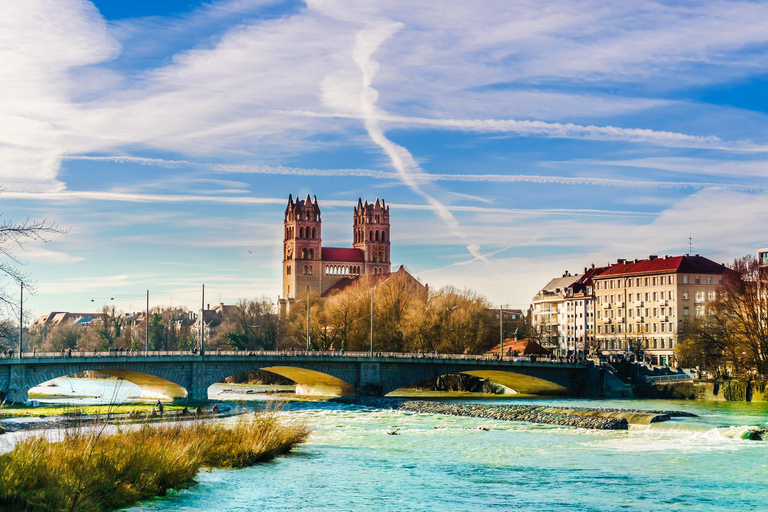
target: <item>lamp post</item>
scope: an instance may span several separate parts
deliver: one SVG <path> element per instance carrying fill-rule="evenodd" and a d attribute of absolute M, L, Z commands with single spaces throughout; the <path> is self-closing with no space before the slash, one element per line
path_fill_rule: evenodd
<path fill-rule="evenodd" d="M 371 288 L 370 312 L 370 356 L 373 357 L 373 344 L 374 336 L 373 332 L 374 320 L 373 313 L 374 315 L 374 308 L 373 304 L 374 296 L 374 290 L 375 289 Z"/>
<path fill-rule="evenodd" d="M 500 341 L 500 354 L 503 361 L 504 354 L 503 325 L 503 306 L 500 305 L 499 309 L 499 313 Z"/>
<path fill-rule="evenodd" d="M 310 299 L 309 290 L 307 291 L 306 306 L 307 306 L 306 311 L 307 316 L 306 317 L 306 329 L 307 349 L 309 352 L 310 348 Z"/>
<path fill-rule="evenodd" d="M 24 285 L 22 281 L 20 284 L 20 298 L 19 321 L 19 359 L 22 359 L 23 355 L 22 349 L 23 343 L 23 295 Z"/>

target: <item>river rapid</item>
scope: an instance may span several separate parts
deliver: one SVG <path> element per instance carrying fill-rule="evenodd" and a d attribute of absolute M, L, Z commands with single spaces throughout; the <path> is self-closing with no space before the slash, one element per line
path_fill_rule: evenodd
<path fill-rule="evenodd" d="M 126 510 L 133 511 L 229 511 L 296 510 L 391 511 L 434 510 L 467 511 L 493 510 L 558 511 L 768 511 L 768 442 L 742 439 L 749 427 L 768 428 L 768 403 L 741 403 L 657 400 L 517 399 L 492 400 L 493 404 L 535 404 L 646 409 L 670 409 L 696 413 L 699 418 L 681 418 L 641 427 L 631 426 L 629 431 L 601 431 L 523 423 L 386 410 L 327 403 L 291 403 L 283 410 L 288 418 L 306 422 L 314 429 L 309 441 L 283 458 L 241 470 L 217 470 L 200 474 L 193 487 Z M 81 379 L 58 379 L 58 387 L 51 392 L 102 396 L 89 399 L 57 399 L 75 404 L 132 396 L 136 391 L 126 385 Z"/>

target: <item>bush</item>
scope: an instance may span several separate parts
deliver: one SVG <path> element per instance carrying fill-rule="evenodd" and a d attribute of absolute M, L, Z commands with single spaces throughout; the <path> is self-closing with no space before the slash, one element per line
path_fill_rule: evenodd
<path fill-rule="evenodd" d="M 138 428 L 121 428 L 113 435 L 104 434 L 103 429 L 77 428 L 63 431 L 61 440 L 55 443 L 39 435 L 19 442 L 11 452 L 0 455 L 0 510 L 98 512 L 127 507 L 138 501 L 164 495 L 170 489 L 178 489 L 187 486 L 202 468 L 239 468 L 272 458 L 291 449 L 305 440 L 309 432 L 305 424 L 285 424 L 275 410 L 264 413 L 240 417 L 235 425 L 199 421 L 183 424 L 142 425 Z"/>

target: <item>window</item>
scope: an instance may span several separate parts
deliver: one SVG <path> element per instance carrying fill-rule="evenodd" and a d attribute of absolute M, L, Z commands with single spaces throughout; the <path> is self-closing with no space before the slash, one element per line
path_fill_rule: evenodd
<path fill-rule="evenodd" d="M 311 275 L 313 274 L 313 266 L 311 265 L 310 264 L 308 274 Z"/>
<path fill-rule="evenodd" d="M 658 299 L 658 294 L 657 292 L 653 292 L 653 301 L 657 301 Z"/>
<path fill-rule="evenodd" d="M 684 291 L 683 294 L 683 300 L 688 300 L 689 298 L 689 293 L 688 291 Z"/>
<path fill-rule="evenodd" d="M 665 292 L 661 291 L 663 292 L 660 292 L 660 299 L 663 301 L 665 298 Z"/>
<path fill-rule="evenodd" d="M 666 324 L 662 323 L 660 324 L 661 332 L 665 332 L 665 328 Z"/>
<path fill-rule="evenodd" d="M 712 301 L 715 300 L 715 292 L 713 291 L 709 291 L 707 294 L 707 299 L 708 301 Z"/>
<path fill-rule="evenodd" d="M 709 275 L 706 279 L 707 283 L 707 285 L 711 285 L 713 284 L 712 279 L 711 275 L 710 277 Z"/>
<path fill-rule="evenodd" d="M 645 277 L 647 278 L 644 278 L 644 285 L 647 286 L 649 285 L 649 278 Z"/>
<path fill-rule="evenodd" d="M 640 287 L 641 285 L 641 280 L 642 279 L 638 278 L 636 280 L 636 286 Z"/>
<path fill-rule="evenodd" d="M 697 291 L 696 294 L 696 301 L 702 301 L 704 298 L 704 292 L 700 291 Z"/>
<path fill-rule="evenodd" d="M 646 292 L 645 295 L 645 301 L 649 301 L 650 294 L 648 293 L 650 292 Z"/>
<path fill-rule="evenodd" d="M 653 277 L 652 279 L 654 287 L 655 286 L 658 284 L 658 280 L 657 277 Z"/>
<path fill-rule="evenodd" d="M 722 277 L 718 277 L 718 284 L 721 285 L 723 284 L 723 280 Z"/>
<path fill-rule="evenodd" d="M 695 284 L 699 285 L 700 283 L 701 285 L 701 277 L 697 275 L 694 280 L 695 280 Z"/>
<path fill-rule="evenodd" d="M 703 315 L 703 307 L 701 306 L 696 306 L 696 316 L 700 316 Z"/>
<path fill-rule="evenodd" d="M 306 275 L 308 274 L 308 266 L 306 265 L 304 265 L 303 270 L 303 274 Z"/>
<path fill-rule="evenodd" d="M 597 333 L 600 334 L 602 333 L 602 328 L 599 324 L 597 327 Z"/>
<path fill-rule="evenodd" d="M 683 275 L 682 278 L 683 279 L 682 282 L 684 284 L 688 284 L 689 282 L 689 276 L 687 275 Z"/>
<path fill-rule="evenodd" d="M 288 285 L 287 288 L 287 295 L 290 295 L 290 285 Z"/>
<path fill-rule="evenodd" d="M 665 285 L 665 276 L 661 276 L 660 279 L 660 283 L 661 285 Z"/>
<path fill-rule="evenodd" d="M 668 295 L 668 297 L 670 301 L 674 299 L 674 292 L 670 291 Z"/>
<path fill-rule="evenodd" d="M 287 272 L 286 270 L 287 275 L 291 275 L 291 265 L 288 265 L 287 268 Z"/>
<path fill-rule="evenodd" d="M 671 285 L 675 283 L 674 282 L 673 276 L 669 276 L 668 283 L 669 284 Z"/>

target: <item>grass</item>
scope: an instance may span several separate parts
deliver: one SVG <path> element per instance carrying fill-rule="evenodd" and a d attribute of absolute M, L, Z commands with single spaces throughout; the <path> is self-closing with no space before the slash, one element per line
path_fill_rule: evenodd
<path fill-rule="evenodd" d="M 238 468 L 249 466 L 287 452 L 307 438 L 309 431 L 306 425 L 286 423 L 275 410 L 241 417 L 234 425 L 203 421 L 181 424 L 142 425 L 137 428 L 122 428 L 108 436 L 103 429 L 84 428 L 63 430 L 61 439 L 55 442 L 38 435 L 21 441 L 10 452 L 0 455 L 0 510 L 36 512 L 100 512 L 127 507 L 139 501 L 165 495 L 168 490 L 183 488 L 189 485 L 200 470 L 211 468 Z"/>
<path fill-rule="evenodd" d="M 149 412 L 155 408 L 154 404 L 128 403 L 130 404 L 112 405 L 114 404 L 92 405 L 74 406 L 70 404 L 52 404 L 34 408 L 26 406 L 22 404 L 3 405 L 0 409 L 0 418 L 19 417 L 42 417 L 59 416 L 76 411 L 85 411 L 85 414 L 116 414 L 129 413 L 134 411 Z M 186 407 L 193 409 L 200 404 L 188 403 L 184 403 L 174 404 L 164 403 L 164 410 L 169 411 L 180 410 Z"/>

